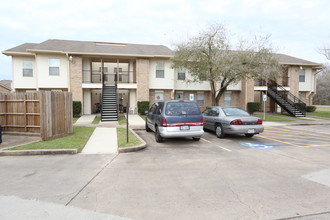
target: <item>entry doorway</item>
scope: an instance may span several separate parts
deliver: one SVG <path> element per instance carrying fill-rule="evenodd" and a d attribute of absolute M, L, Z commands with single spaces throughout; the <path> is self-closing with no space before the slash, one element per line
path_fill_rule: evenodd
<path fill-rule="evenodd" d="M 126 113 L 127 111 L 127 104 L 129 100 L 129 90 L 118 90 L 117 94 L 118 98 L 118 101 L 119 113 Z"/>

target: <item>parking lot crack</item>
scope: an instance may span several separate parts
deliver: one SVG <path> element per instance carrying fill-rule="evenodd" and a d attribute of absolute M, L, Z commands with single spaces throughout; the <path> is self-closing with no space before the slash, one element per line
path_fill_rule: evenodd
<path fill-rule="evenodd" d="M 64 205 L 67 206 L 82 192 L 96 177 L 108 166 L 116 159 L 119 154 L 118 154 L 115 156 L 95 175 L 79 190 L 69 201 L 70 202 L 68 202 Z"/>
<path fill-rule="evenodd" d="M 249 206 L 249 205 L 242 201 L 239 195 L 232 189 L 230 185 L 228 185 L 229 189 L 232 193 L 234 196 L 235 194 L 235 196 L 240 203 L 245 206 L 254 213 L 257 218 L 257 219 L 261 219 L 260 218 L 256 211 Z"/>

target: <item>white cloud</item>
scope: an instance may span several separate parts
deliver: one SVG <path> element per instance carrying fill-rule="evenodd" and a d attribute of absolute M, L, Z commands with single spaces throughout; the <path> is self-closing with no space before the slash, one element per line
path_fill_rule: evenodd
<path fill-rule="evenodd" d="M 2 51 L 26 42 L 41 42 L 48 39 L 61 39 L 103 41 L 154 44 L 163 44 L 169 46 L 173 43 L 186 39 L 190 36 L 196 34 L 207 26 L 213 23 L 224 23 L 234 33 L 234 37 L 239 36 L 271 34 L 274 42 L 281 52 L 317 62 L 324 62 L 321 56 L 316 52 L 316 48 L 323 45 L 324 41 L 329 41 L 330 31 L 326 28 L 330 22 L 328 11 L 330 7 L 330 2 L 326 0 L 267 0 L 206 0 L 202 1 L 196 0 L 142 0 L 138 1 L 122 0 L 32 0 L 28 1 L 12 0 L 3 2 L 0 6 L 0 28 L 2 35 L 0 46 Z M 0 54 L 0 78 L 5 74 L 10 77 L 10 59 Z"/>

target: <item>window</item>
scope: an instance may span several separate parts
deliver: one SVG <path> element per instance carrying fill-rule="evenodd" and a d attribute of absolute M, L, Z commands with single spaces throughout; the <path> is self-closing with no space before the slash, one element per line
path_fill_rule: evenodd
<path fill-rule="evenodd" d="M 164 100 L 164 92 L 162 91 L 156 91 L 155 94 L 155 100 L 158 101 Z"/>
<path fill-rule="evenodd" d="M 156 62 L 156 78 L 164 78 L 164 71 L 165 73 L 164 68 L 164 62 Z"/>
<path fill-rule="evenodd" d="M 31 61 L 26 60 L 24 61 L 23 62 L 23 77 L 33 77 L 33 62 Z"/>
<path fill-rule="evenodd" d="M 197 93 L 197 104 L 199 107 L 204 106 L 204 93 Z"/>
<path fill-rule="evenodd" d="M 50 58 L 49 61 L 49 75 L 54 76 L 59 76 L 60 74 L 60 59 L 54 58 Z"/>
<path fill-rule="evenodd" d="M 182 67 L 178 69 L 178 74 L 177 79 L 180 80 L 185 80 L 185 72 L 186 72 L 185 68 Z"/>
<path fill-rule="evenodd" d="M 231 93 L 225 93 L 224 96 L 224 106 L 227 107 L 231 106 Z"/>
<path fill-rule="evenodd" d="M 305 69 L 304 68 L 300 68 L 299 73 L 299 82 L 305 82 Z"/>
<path fill-rule="evenodd" d="M 175 99 L 178 100 L 183 100 L 183 92 L 177 92 L 175 95 Z"/>

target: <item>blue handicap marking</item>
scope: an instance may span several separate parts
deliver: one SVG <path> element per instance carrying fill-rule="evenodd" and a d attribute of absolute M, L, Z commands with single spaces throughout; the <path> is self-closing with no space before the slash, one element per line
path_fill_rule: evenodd
<path fill-rule="evenodd" d="M 279 148 L 279 146 L 276 146 L 269 144 L 261 142 L 240 142 L 240 144 L 246 147 L 247 147 L 258 150 L 261 149 L 272 149 Z"/>

